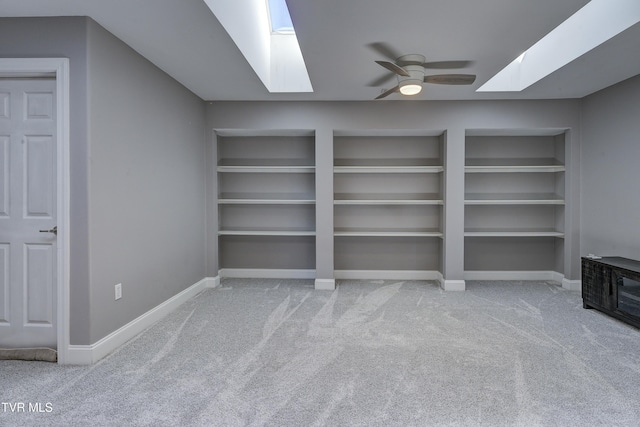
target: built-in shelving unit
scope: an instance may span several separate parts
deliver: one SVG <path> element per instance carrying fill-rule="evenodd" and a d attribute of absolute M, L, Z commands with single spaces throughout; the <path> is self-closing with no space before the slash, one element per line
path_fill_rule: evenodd
<path fill-rule="evenodd" d="M 284 270 L 307 271 L 311 278 L 315 267 L 315 139 L 313 131 L 303 130 L 217 130 L 218 212 L 219 260 L 220 268 L 228 271 L 239 270 L 238 274 L 251 275 L 249 270 Z"/>
<path fill-rule="evenodd" d="M 464 280 L 483 279 L 523 280 L 528 279 L 564 280 L 565 269 L 572 269 L 573 221 L 568 205 L 567 188 L 570 132 L 565 129 L 501 130 L 468 130 L 464 133 L 407 129 L 379 130 L 334 130 L 332 137 L 323 132 L 317 138 L 323 145 L 317 146 L 315 130 L 216 130 L 216 188 L 218 263 L 221 276 L 314 278 L 323 287 L 336 279 L 357 278 L 442 280 L 455 288 L 464 288 Z"/>
<path fill-rule="evenodd" d="M 484 131 L 467 131 L 465 150 L 465 271 L 474 273 L 492 271 L 550 271 L 562 274 L 565 203 L 565 155 L 564 132 L 560 130 L 510 131 Z"/>
<path fill-rule="evenodd" d="M 443 173 L 442 138 L 441 133 L 431 133 L 388 131 L 365 132 L 351 131 L 335 131 L 334 136 L 334 260 L 336 278 L 345 277 L 370 277 L 373 271 L 380 278 L 390 271 L 397 276 L 407 275 L 418 278 L 433 277 L 433 273 L 441 270 L 443 186 Z"/>

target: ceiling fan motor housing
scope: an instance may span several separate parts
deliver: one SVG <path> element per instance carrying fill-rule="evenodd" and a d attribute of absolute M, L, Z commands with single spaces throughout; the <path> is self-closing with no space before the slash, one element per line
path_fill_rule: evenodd
<path fill-rule="evenodd" d="M 411 65 L 422 65 L 426 62 L 426 57 L 422 55 L 418 54 L 410 54 L 401 56 L 396 59 L 396 63 L 397 65 L 406 69 L 405 67 Z"/>

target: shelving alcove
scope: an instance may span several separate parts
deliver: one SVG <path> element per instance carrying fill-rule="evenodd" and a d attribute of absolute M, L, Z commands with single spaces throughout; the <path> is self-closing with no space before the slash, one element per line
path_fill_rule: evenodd
<path fill-rule="evenodd" d="M 220 275 L 224 277 L 262 277 L 315 278 L 315 202 L 315 130 L 216 130 L 217 160 L 218 247 Z"/>
<path fill-rule="evenodd" d="M 443 170 L 443 132 L 396 130 L 368 130 L 364 131 L 334 131 L 334 265 L 336 278 L 438 279 L 442 260 Z"/>
<path fill-rule="evenodd" d="M 466 279 L 501 279 L 516 280 L 533 279 L 560 280 L 564 273 L 565 179 L 566 164 L 565 143 L 565 129 L 512 129 L 508 130 L 467 130 L 465 142 L 465 220 L 464 266 Z"/>

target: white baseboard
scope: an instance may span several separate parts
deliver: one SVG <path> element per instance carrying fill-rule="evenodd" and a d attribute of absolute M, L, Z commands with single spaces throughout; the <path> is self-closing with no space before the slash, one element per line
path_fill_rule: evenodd
<path fill-rule="evenodd" d="M 552 278 L 549 280 L 555 281 L 561 283 L 564 281 L 565 277 L 563 274 L 556 272 L 552 271 L 548 273 L 550 273 Z"/>
<path fill-rule="evenodd" d="M 221 278 L 219 274 L 218 276 L 205 278 L 204 280 L 206 280 L 206 288 L 215 288 L 219 286 Z"/>
<path fill-rule="evenodd" d="M 311 269 L 263 269 L 225 268 L 219 270 L 219 277 L 226 278 L 224 277 L 235 278 L 261 278 L 266 279 L 270 278 L 287 279 L 315 279 L 316 271 Z"/>
<path fill-rule="evenodd" d="M 573 280 L 565 279 L 563 278 L 561 282 L 562 282 L 562 287 L 565 289 L 572 291 L 581 291 L 582 289 L 582 284 L 581 280 Z"/>
<path fill-rule="evenodd" d="M 336 288 L 335 279 L 315 279 L 315 289 L 318 290 L 335 290 Z"/>
<path fill-rule="evenodd" d="M 113 332 L 92 345 L 69 345 L 65 364 L 74 365 L 89 365 L 95 363 L 109 354 L 147 328 L 208 287 L 215 287 L 216 282 L 216 278 L 205 278 L 169 299 Z M 219 284 L 219 277 L 217 281 Z"/>
<path fill-rule="evenodd" d="M 441 288 L 446 291 L 465 291 L 466 289 L 466 284 L 465 280 L 447 280 L 443 279 L 439 282 L 441 283 Z"/>
<path fill-rule="evenodd" d="M 336 279 L 363 280 L 440 280 L 441 274 L 437 271 L 426 271 L 418 270 L 414 271 L 408 270 L 337 270 L 333 273 Z"/>
<path fill-rule="evenodd" d="M 99 359 L 94 359 L 94 352 L 93 345 L 69 345 L 67 351 L 67 355 L 65 360 L 63 363 L 66 365 L 89 365 L 97 361 Z M 58 363 L 62 364 L 61 362 Z"/>
<path fill-rule="evenodd" d="M 564 278 L 562 274 L 552 271 L 466 271 L 464 274 L 464 280 L 544 280 L 562 282 Z"/>

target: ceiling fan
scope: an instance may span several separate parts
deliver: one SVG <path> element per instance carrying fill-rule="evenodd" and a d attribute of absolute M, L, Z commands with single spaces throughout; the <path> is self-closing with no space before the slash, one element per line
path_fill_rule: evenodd
<path fill-rule="evenodd" d="M 379 99 L 384 98 L 395 92 L 399 92 L 404 95 L 414 95 L 421 92 L 423 83 L 450 85 L 471 85 L 475 80 L 476 76 L 472 74 L 444 74 L 426 75 L 426 69 L 456 69 L 468 67 L 472 61 L 449 61 L 427 62 L 425 56 L 419 54 L 397 55 L 394 50 L 384 43 L 371 43 L 370 47 L 393 61 L 374 61 L 391 72 L 374 81 L 369 84 L 371 86 L 379 86 L 395 76 L 397 77 L 398 85 L 380 94 L 374 99 Z"/>

